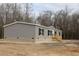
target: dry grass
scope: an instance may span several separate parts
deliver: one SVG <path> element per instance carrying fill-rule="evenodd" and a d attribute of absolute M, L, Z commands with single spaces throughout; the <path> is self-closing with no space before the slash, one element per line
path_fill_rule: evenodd
<path fill-rule="evenodd" d="M 33 55 L 37 56 L 35 55 L 40 56 L 38 55 L 45 56 L 43 55 L 47 56 L 46 55 L 50 56 L 57 55 L 79 55 L 79 48 L 77 43 L 77 45 L 75 44 L 67 44 L 68 47 L 64 47 L 63 45 L 55 44 L 36 44 L 30 43 L 30 44 L 25 42 L 23 43 L 17 43 L 9 42 L 5 42 L 1 41 L 0 44 L 0 55 L 2 56 L 6 55 L 4 56 L 24 56 L 31 55 L 35 56 Z"/>

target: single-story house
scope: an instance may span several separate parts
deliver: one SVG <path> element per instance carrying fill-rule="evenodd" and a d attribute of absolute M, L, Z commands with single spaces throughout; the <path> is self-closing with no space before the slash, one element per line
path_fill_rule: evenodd
<path fill-rule="evenodd" d="M 37 24 L 24 22 L 19 21 L 15 21 L 15 22 L 2 26 L 4 27 L 4 40 L 9 40 L 16 41 L 14 40 L 19 41 L 25 41 L 29 42 L 27 41 L 34 42 L 52 42 L 53 41 L 51 37 L 52 36 L 55 34 L 58 34 L 62 36 L 62 31 L 54 28 L 53 26 L 48 27 Z"/>

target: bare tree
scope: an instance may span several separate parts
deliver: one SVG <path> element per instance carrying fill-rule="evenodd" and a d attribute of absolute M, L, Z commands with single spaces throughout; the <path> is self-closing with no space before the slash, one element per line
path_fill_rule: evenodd
<path fill-rule="evenodd" d="M 3 38 L 4 28 L 3 30 L 4 20 L 3 22 L 4 18 L 4 5 L 2 3 L 0 6 L 0 38 Z"/>
<path fill-rule="evenodd" d="M 10 12 L 11 8 L 11 4 L 6 3 L 5 5 L 4 3 L 5 7 L 5 14 L 6 20 L 6 24 L 10 23 L 10 18 L 11 20 L 10 15 L 11 17 Z"/>
<path fill-rule="evenodd" d="M 64 10 L 61 10 L 56 13 L 55 13 L 54 17 L 55 21 L 54 22 L 54 26 L 57 28 L 59 28 L 64 31 L 63 32 L 63 34 L 64 32 L 63 37 L 66 38 L 68 33 L 67 34 L 68 30 L 68 27 L 70 23 L 69 22 L 70 17 L 69 16 L 69 12 L 70 14 L 68 7 L 66 6 Z"/>
<path fill-rule="evenodd" d="M 21 8 L 20 4 L 15 4 L 17 3 L 13 4 L 12 11 L 13 11 L 12 15 L 13 13 L 13 20 L 16 21 L 23 21 L 23 18 L 21 14 L 22 10 L 21 12 Z"/>
<path fill-rule="evenodd" d="M 42 15 L 42 12 L 38 17 L 37 19 L 40 24 L 46 26 L 51 26 L 52 24 L 51 20 L 52 21 L 51 19 L 52 13 L 51 11 L 44 11 Z"/>
<path fill-rule="evenodd" d="M 23 21 L 28 22 L 32 22 L 32 20 L 30 16 L 31 14 L 31 8 L 32 4 L 26 3 L 25 6 L 25 20 Z"/>

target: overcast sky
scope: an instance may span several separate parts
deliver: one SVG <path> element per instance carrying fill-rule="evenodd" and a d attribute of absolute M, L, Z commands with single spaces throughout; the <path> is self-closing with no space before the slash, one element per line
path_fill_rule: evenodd
<path fill-rule="evenodd" d="M 77 3 L 69 3 L 71 4 L 67 3 L 36 3 L 34 4 L 33 2 L 33 9 L 32 7 L 33 11 L 33 13 L 34 11 L 36 15 L 40 12 L 47 10 L 53 10 L 51 11 L 56 12 L 57 11 L 65 8 L 65 6 L 68 6 L 69 9 L 73 10 L 73 12 L 79 10 L 79 4 Z"/>

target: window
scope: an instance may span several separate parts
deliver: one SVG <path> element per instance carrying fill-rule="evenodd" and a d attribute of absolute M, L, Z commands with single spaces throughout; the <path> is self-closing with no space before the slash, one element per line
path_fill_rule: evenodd
<path fill-rule="evenodd" d="M 39 27 L 39 35 L 44 35 L 44 29 L 40 29 Z"/>
<path fill-rule="evenodd" d="M 59 35 L 60 37 L 60 33 L 59 31 Z"/>
<path fill-rule="evenodd" d="M 55 35 L 57 34 L 56 30 L 55 33 L 54 31 Z"/>
<path fill-rule="evenodd" d="M 49 34 L 49 29 L 48 31 L 48 36 Z"/>
<path fill-rule="evenodd" d="M 42 35 L 44 35 L 44 29 L 42 29 Z"/>
<path fill-rule="evenodd" d="M 39 27 L 39 35 L 41 35 L 41 29 Z"/>
<path fill-rule="evenodd" d="M 52 31 L 50 30 L 48 30 L 48 36 L 51 35 L 52 35 Z"/>

